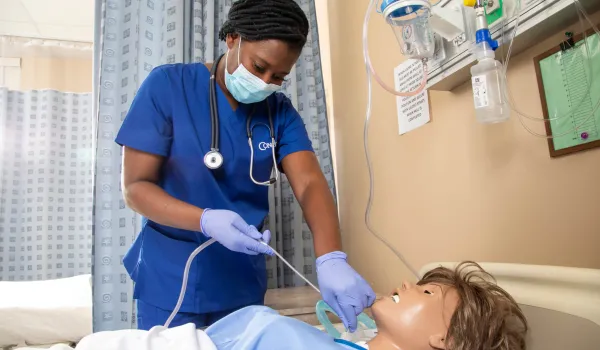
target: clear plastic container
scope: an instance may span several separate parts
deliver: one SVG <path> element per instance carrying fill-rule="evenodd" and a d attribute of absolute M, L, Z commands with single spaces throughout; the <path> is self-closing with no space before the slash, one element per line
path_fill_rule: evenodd
<path fill-rule="evenodd" d="M 508 120 L 510 116 L 510 107 L 507 102 L 504 95 L 505 84 L 503 72 L 503 66 L 499 61 L 495 60 L 495 55 L 493 51 L 485 41 L 476 45 L 475 53 L 478 63 L 471 68 L 473 94 L 476 118 L 479 122 L 488 124 L 503 122 Z"/>
<path fill-rule="evenodd" d="M 430 11 L 431 6 L 428 0 L 401 0 L 393 2 L 387 7 L 383 13 L 387 23 L 390 24 L 400 46 L 402 54 L 407 57 L 415 59 L 432 58 L 435 52 L 435 42 L 433 32 L 429 23 Z M 385 1 L 382 6 L 388 5 Z"/>

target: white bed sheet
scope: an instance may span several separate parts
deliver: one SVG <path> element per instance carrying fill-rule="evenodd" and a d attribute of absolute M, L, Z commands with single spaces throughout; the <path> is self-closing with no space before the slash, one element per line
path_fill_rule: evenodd
<path fill-rule="evenodd" d="M 154 327 L 150 331 L 136 330 L 123 330 L 107 332 L 101 332 L 89 335 L 82 339 L 75 348 L 60 344 L 43 349 L 54 350 L 160 350 L 217 350 L 215 345 L 204 331 L 197 329 L 192 323 L 181 326 L 167 329 L 161 326 Z M 38 350 L 41 348 L 31 347 L 16 348 L 15 350 Z"/>

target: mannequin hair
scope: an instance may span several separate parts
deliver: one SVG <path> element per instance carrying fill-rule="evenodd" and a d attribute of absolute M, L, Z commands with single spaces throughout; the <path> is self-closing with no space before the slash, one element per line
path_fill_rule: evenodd
<path fill-rule="evenodd" d="M 497 285 L 494 278 L 476 263 L 468 261 L 460 264 L 453 270 L 442 267 L 436 268 L 426 273 L 417 284 L 440 284 L 452 287 L 457 291 L 460 300 L 456 310 L 452 316 L 445 341 L 446 349 L 451 350 L 526 350 L 525 337 L 528 327 L 526 319 L 522 311 L 514 299 L 504 290 Z"/>
<path fill-rule="evenodd" d="M 292 48 L 301 50 L 306 43 L 309 30 L 309 22 L 304 12 L 294 0 L 240 0 L 233 3 L 226 20 L 219 32 L 219 39 L 224 41 L 228 35 L 239 34 L 244 40 L 251 41 L 258 41 L 274 39 L 284 41 Z"/>

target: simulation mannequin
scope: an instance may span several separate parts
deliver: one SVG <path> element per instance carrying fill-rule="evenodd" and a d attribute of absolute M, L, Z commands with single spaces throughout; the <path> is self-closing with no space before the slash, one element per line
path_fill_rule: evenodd
<path fill-rule="evenodd" d="M 250 349 L 266 350 L 275 349 L 301 349 L 338 350 L 350 348 L 376 350 L 524 350 L 527 322 L 520 308 L 511 296 L 493 282 L 493 278 L 474 262 L 464 262 L 452 270 L 441 267 L 431 270 L 415 285 L 405 283 L 391 294 L 376 301 L 372 310 L 379 334 L 366 344 L 345 345 L 337 342 L 328 335 L 298 320 L 278 315 L 276 311 L 263 307 L 248 307 L 237 312 L 208 328 L 206 332 L 219 350 Z"/>
<path fill-rule="evenodd" d="M 524 350 L 527 325 L 525 317 L 517 304 L 509 294 L 492 282 L 493 278 L 478 265 L 471 262 L 463 262 L 454 271 L 446 268 L 437 268 L 430 271 L 415 285 L 405 283 L 389 297 L 382 298 L 373 305 L 372 312 L 377 325 L 378 335 L 367 344 L 369 350 L 399 349 L 404 350 L 485 350 L 489 349 L 506 350 Z"/>
<path fill-rule="evenodd" d="M 302 349 L 321 350 L 365 349 L 378 350 L 526 350 L 525 337 L 528 328 L 526 320 L 518 305 L 510 295 L 493 282 L 493 278 L 475 263 L 466 262 L 459 265 L 453 270 L 441 267 L 431 270 L 415 285 L 408 283 L 376 301 L 371 309 L 377 325 L 378 334 L 366 344 L 345 344 L 312 326 L 293 318 L 282 316 L 274 310 L 264 306 L 247 306 L 223 318 L 202 332 L 195 329 L 193 323 L 165 330 L 155 326 L 150 332 L 135 330 L 111 332 L 111 340 L 107 342 L 105 334 L 97 333 L 87 337 L 77 346 L 77 350 L 123 350 L 123 343 L 128 345 L 127 349 L 164 350 L 190 348 L 190 343 L 203 345 L 202 349 L 231 350 L 253 349 L 258 350 L 298 350 Z M 183 336 L 191 332 L 193 336 Z M 210 343 L 207 347 L 202 341 Z"/>

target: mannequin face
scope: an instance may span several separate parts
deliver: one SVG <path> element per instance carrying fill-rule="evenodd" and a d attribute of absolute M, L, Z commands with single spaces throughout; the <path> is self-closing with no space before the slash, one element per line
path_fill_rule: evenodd
<path fill-rule="evenodd" d="M 372 312 L 377 324 L 379 340 L 390 344 L 389 348 L 405 350 L 422 350 L 445 349 L 444 343 L 451 319 L 460 301 L 459 296 L 455 289 L 448 286 L 437 284 L 414 285 L 409 283 L 403 283 L 402 287 L 395 290 L 388 296 L 375 303 L 372 308 Z"/>

